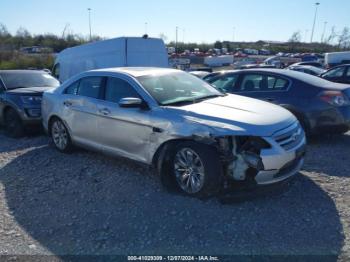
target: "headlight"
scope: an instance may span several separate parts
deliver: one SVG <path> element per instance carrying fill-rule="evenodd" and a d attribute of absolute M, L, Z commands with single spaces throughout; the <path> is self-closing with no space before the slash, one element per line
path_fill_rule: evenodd
<path fill-rule="evenodd" d="M 21 96 L 21 101 L 25 104 L 40 104 L 42 100 L 42 97 L 40 96 Z"/>

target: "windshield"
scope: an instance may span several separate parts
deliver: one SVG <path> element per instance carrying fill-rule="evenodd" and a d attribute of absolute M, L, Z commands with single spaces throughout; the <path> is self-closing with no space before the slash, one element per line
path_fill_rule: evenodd
<path fill-rule="evenodd" d="M 213 98 L 219 96 L 223 96 L 223 94 L 218 91 L 210 85 L 202 80 L 196 77 L 184 72 L 169 72 L 162 74 L 142 76 L 137 78 L 143 86 L 156 101 L 161 105 L 172 105 L 184 103 L 193 103 L 205 99 Z"/>
<path fill-rule="evenodd" d="M 32 87 L 55 87 L 59 86 L 59 81 L 58 81 L 54 78 L 48 74 L 44 72 L 1 72 L 0 75 L 7 89 L 25 88 Z"/>

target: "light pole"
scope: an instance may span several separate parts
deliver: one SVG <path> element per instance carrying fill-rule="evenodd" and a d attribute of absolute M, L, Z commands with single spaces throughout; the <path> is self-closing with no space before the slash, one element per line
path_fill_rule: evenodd
<path fill-rule="evenodd" d="M 309 31 L 307 28 L 305 31 L 305 35 L 304 39 L 306 40 L 304 40 L 306 44 L 307 40 L 307 36 Z"/>
<path fill-rule="evenodd" d="M 329 22 L 324 22 L 324 26 L 322 35 L 321 39 L 321 43 L 323 43 L 325 35 L 327 24 Z"/>
<path fill-rule="evenodd" d="M 312 30 L 310 42 L 312 43 L 313 39 L 315 26 L 316 22 L 318 7 L 320 4 L 321 3 L 317 2 L 315 4 L 315 13 L 313 25 Z"/>
<path fill-rule="evenodd" d="M 148 24 L 149 23 L 145 22 L 145 33 L 147 36 L 148 32 Z"/>
<path fill-rule="evenodd" d="M 185 31 L 186 31 L 183 27 L 183 41 L 181 42 L 185 43 Z"/>
<path fill-rule="evenodd" d="M 235 27 L 233 27 L 233 38 L 232 39 L 234 43 L 235 40 Z"/>
<path fill-rule="evenodd" d="M 88 10 L 89 20 L 89 26 L 90 38 L 90 42 L 92 40 L 92 36 L 91 23 L 91 8 L 86 9 Z"/>
<path fill-rule="evenodd" d="M 175 54 L 177 54 L 178 50 L 178 29 L 179 29 L 177 25 L 176 28 L 176 33 L 175 48 Z"/>

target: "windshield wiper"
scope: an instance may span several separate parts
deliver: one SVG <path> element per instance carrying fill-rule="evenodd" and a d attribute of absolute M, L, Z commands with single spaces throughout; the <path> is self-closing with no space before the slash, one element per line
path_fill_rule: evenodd
<path fill-rule="evenodd" d="M 209 95 L 197 98 L 195 98 L 196 103 L 197 102 L 200 102 L 206 100 L 218 97 L 226 96 L 226 94 L 216 94 L 214 95 Z"/>
<path fill-rule="evenodd" d="M 218 97 L 226 96 L 226 94 L 216 94 L 214 95 L 210 95 L 194 98 L 196 97 L 189 99 L 183 100 L 167 103 L 161 104 L 164 106 L 178 106 L 182 105 L 198 103 L 203 101 L 206 100 Z"/>
<path fill-rule="evenodd" d="M 185 99 L 187 100 L 182 100 L 173 102 L 165 103 L 161 104 L 164 106 L 177 106 L 181 105 L 192 104 L 196 102 L 195 99 Z"/>

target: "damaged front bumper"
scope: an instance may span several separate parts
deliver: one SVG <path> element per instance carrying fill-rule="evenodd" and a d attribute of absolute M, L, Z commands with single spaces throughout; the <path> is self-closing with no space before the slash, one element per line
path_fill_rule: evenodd
<path fill-rule="evenodd" d="M 306 149 L 306 142 L 305 133 L 297 121 L 296 123 L 284 129 L 277 132 L 272 137 L 261 137 L 269 146 L 261 146 L 255 150 L 251 147 L 247 150 L 241 147 L 245 146 L 236 142 L 234 143 L 233 150 L 234 159 L 228 167 L 227 172 L 228 176 L 235 181 L 245 181 L 251 182 L 256 185 L 268 185 L 280 182 L 289 178 L 297 174 L 303 166 Z M 247 161 L 247 153 L 250 154 L 256 158 L 256 165 L 252 165 L 252 161 Z"/>

